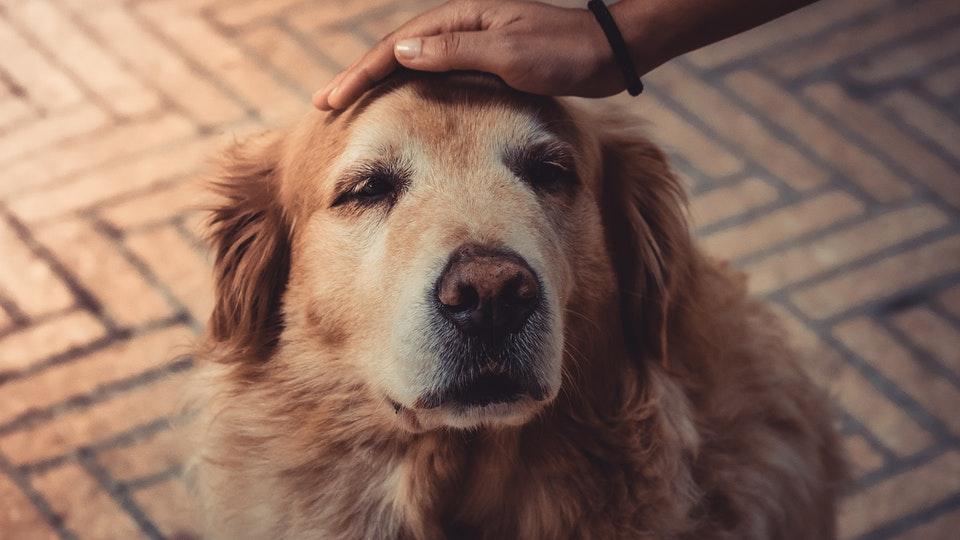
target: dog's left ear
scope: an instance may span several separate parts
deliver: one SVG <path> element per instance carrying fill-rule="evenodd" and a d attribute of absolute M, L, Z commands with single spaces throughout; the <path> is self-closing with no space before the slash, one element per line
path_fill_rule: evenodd
<path fill-rule="evenodd" d="M 686 217 L 686 199 L 682 185 L 670 168 L 662 151 L 644 136 L 635 122 L 619 118 L 605 122 L 601 137 L 603 174 L 602 211 L 606 238 L 618 281 L 624 334 L 629 352 L 636 358 L 650 358 L 666 365 L 669 359 L 669 329 L 672 316 L 680 306 L 693 259 L 693 248 Z"/>
<path fill-rule="evenodd" d="M 209 222 L 209 239 L 215 254 L 216 299 L 208 328 L 214 341 L 232 348 L 231 358 L 266 358 L 278 342 L 283 326 L 282 297 L 287 285 L 290 267 L 290 227 L 279 194 L 280 158 L 282 137 L 269 134 L 234 145 L 223 154 L 220 174 L 211 187 L 222 197 L 212 210 Z"/>

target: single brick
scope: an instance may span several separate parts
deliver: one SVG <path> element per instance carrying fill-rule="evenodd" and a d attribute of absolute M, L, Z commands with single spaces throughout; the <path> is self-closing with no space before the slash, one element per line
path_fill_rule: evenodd
<path fill-rule="evenodd" d="M 291 81 L 297 84 L 300 90 L 309 95 L 328 83 L 333 77 L 335 73 L 319 65 L 316 58 L 316 54 L 306 50 L 303 45 L 294 39 L 282 29 L 275 26 L 262 26 L 254 29 L 244 34 L 241 39 L 259 55 L 271 66 Z"/>
<path fill-rule="evenodd" d="M 173 181 L 195 174 L 220 145 L 220 137 L 209 136 L 174 144 L 138 157 L 92 170 L 64 182 L 56 183 L 10 198 L 9 208 L 22 219 L 29 222 L 37 222 L 91 207 L 117 197 L 148 188 L 164 181 Z"/>
<path fill-rule="evenodd" d="M 833 83 L 822 83 L 807 88 L 805 92 L 807 96 L 836 117 L 839 121 L 887 154 L 902 167 L 953 205 L 960 206 L 960 189 L 956 189 L 960 181 L 960 173 L 898 129 L 871 107 L 863 103 L 853 99 Z"/>
<path fill-rule="evenodd" d="M 950 312 L 955 317 L 960 318 L 960 285 L 956 285 L 941 293 L 939 298 L 940 302 L 946 310 Z"/>
<path fill-rule="evenodd" d="M 83 99 L 82 94 L 74 83 L 60 70 L 52 66 L 48 60 L 24 40 L 14 28 L 4 19 L 0 19 L 0 51 L 16 51 L 16 54 L 0 54 L 0 68 L 22 87 L 31 100 L 49 109 L 58 111 L 79 104 Z"/>
<path fill-rule="evenodd" d="M 843 446 L 847 461 L 852 467 L 852 472 L 855 478 L 861 477 L 865 474 L 879 469 L 884 463 L 883 457 L 877 452 L 863 436 L 859 435 L 848 435 L 843 438 Z"/>
<path fill-rule="evenodd" d="M 898 540 L 934 540 L 940 538 L 949 538 L 950 535 L 960 530 L 960 509 L 956 509 L 937 517 L 917 527 L 910 529 L 897 537 Z"/>
<path fill-rule="evenodd" d="M 960 490 L 960 452 L 950 451 L 914 469 L 905 471 L 867 489 L 848 497 L 842 502 L 839 520 L 839 537 L 844 538 L 852 538 L 869 532 L 877 527 L 926 508 L 948 496 Z"/>
<path fill-rule="evenodd" d="M 63 402 L 70 398 L 96 392 L 99 387 L 135 377 L 143 372 L 166 365 L 190 351 L 192 336 L 184 327 L 173 327 L 136 337 L 64 364 L 57 365 L 27 378 L 14 380 L 3 385 L 0 395 L 0 422 L 6 422 L 32 409 L 44 409 Z"/>
<path fill-rule="evenodd" d="M 909 185 L 890 172 L 888 167 L 840 134 L 831 126 L 811 112 L 788 92 L 770 80 L 753 72 L 741 71 L 728 76 L 725 80 L 728 85 L 784 129 L 794 135 L 823 159 L 835 167 L 879 201 L 888 202 L 908 197 L 912 191 Z"/>
<path fill-rule="evenodd" d="M 168 9 L 176 9 L 192 13 L 209 12 L 211 7 L 218 4 L 223 5 L 223 0 L 151 0 L 151 3 L 164 5 Z M 61 0 L 77 9 L 84 7 L 86 2 L 96 1 L 94 0 Z"/>
<path fill-rule="evenodd" d="M 956 415 L 956 407 L 960 402 L 960 391 L 950 382 L 925 369 L 915 358 L 880 327 L 869 319 L 859 318 L 839 324 L 834 329 L 833 334 L 849 348 L 868 362 L 888 379 L 894 382 L 929 413 L 938 418 L 956 434 L 960 434 L 960 415 Z"/>
<path fill-rule="evenodd" d="M 6 162 L 12 158 L 51 146 L 65 139 L 93 132 L 107 123 L 107 117 L 102 111 L 91 105 L 84 104 L 59 113 L 42 118 L 20 127 L 15 132 L 0 135 L 0 162 Z"/>
<path fill-rule="evenodd" d="M 960 54 L 960 29 L 955 29 L 942 33 L 930 35 L 921 41 L 905 43 L 892 50 L 886 49 L 881 52 L 876 53 L 854 65 L 849 71 L 853 77 L 867 84 L 877 84 L 908 76 L 915 72 L 940 60 Z"/>
<path fill-rule="evenodd" d="M 652 96 L 645 96 L 642 105 L 642 116 L 650 122 L 649 132 L 653 138 L 681 156 L 699 170 L 711 177 L 719 178 L 735 174 L 743 170 L 744 164 L 741 159 L 720 146 L 711 138 L 685 120 L 664 103 Z M 620 98 L 625 102 L 627 98 Z"/>
<path fill-rule="evenodd" d="M 48 0 L 28 0 L 10 4 L 5 11 L 39 41 L 41 45 L 55 57 L 61 66 L 65 66 L 93 92 L 98 95 L 107 106 L 120 115 L 140 115 L 159 106 L 159 96 L 126 71 L 116 60 L 80 30 L 60 9 L 56 9 Z"/>
<path fill-rule="evenodd" d="M 183 482 L 177 479 L 173 479 L 134 492 L 134 499 L 144 510 L 167 538 L 182 537 L 198 537 L 202 524 L 199 512 L 193 496 L 189 492 Z"/>
<path fill-rule="evenodd" d="M 708 235 L 702 239 L 703 245 L 710 254 L 721 259 L 736 259 L 777 245 L 823 228 L 829 227 L 835 223 L 862 213 L 864 209 L 863 203 L 844 192 L 832 191 L 771 212 L 746 223 Z"/>
<path fill-rule="evenodd" d="M 804 280 L 916 237 L 949 224 L 949 217 L 932 205 L 918 205 L 886 213 L 818 239 L 810 241 L 745 266 L 744 271 L 748 273 L 751 291 L 761 294 Z"/>
<path fill-rule="evenodd" d="M 958 374 L 960 374 L 960 330 L 926 308 L 915 308 L 896 314 L 892 317 L 895 325 L 910 339 L 913 344 L 925 351 Z"/>
<path fill-rule="evenodd" d="M 250 0 L 245 2 L 222 3 L 212 10 L 215 19 L 225 26 L 241 26 L 260 21 L 268 21 L 296 4 L 302 4 L 302 0 Z"/>
<path fill-rule="evenodd" d="M 70 410 L 45 423 L 0 437 L 0 448 L 14 463 L 21 464 L 41 461 L 57 457 L 82 446 L 94 444 L 130 431 L 154 421 L 167 418 L 180 412 L 183 388 L 189 375 L 183 372 L 167 376 L 161 380 L 120 394 L 109 400 L 87 408 Z"/>
<path fill-rule="evenodd" d="M 781 140 L 768 130 L 755 118 L 688 71 L 677 64 L 668 63 L 650 74 L 646 79 L 652 88 L 670 96 L 712 128 L 731 145 L 741 147 L 745 153 L 796 189 L 805 190 L 821 185 L 828 179 L 828 174 L 787 143 Z"/>
<path fill-rule="evenodd" d="M 833 316 L 869 301 L 888 297 L 931 279 L 960 270 L 960 236 L 952 236 L 890 257 L 798 291 L 789 298 L 810 317 L 821 319 Z"/>
<path fill-rule="evenodd" d="M 147 263 L 155 275 L 170 288 L 175 297 L 186 306 L 196 321 L 203 323 L 209 316 L 214 302 L 213 293 L 212 266 L 204 256 L 200 253 L 172 226 L 168 226 L 132 235 L 127 238 L 127 244 L 138 257 Z"/>
<path fill-rule="evenodd" d="M 3 534 L 4 538 L 30 540 L 52 540 L 59 537 L 43 518 L 30 501 L 23 493 L 6 475 L 0 474 L 0 526 L 0 530 Z"/>
<path fill-rule="evenodd" d="M 9 326 L 13 324 L 13 322 L 10 316 L 5 309 L 0 308 L 0 332 L 8 330 Z"/>
<path fill-rule="evenodd" d="M 115 226 L 122 229 L 142 226 L 168 220 L 174 217 L 204 210 L 212 204 L 213 197 L 202 177 L 192 177 L 185 180 L 166 185 L 133 198 L 124 200 L 114 204 L 105 206 L 100 212 L 101 216 Z"/>
<path fill-rule="evenodd" d="M 697 50 L 687 55 L 691 62 L 702 68 L 713 68 L 747 57 L 763 55 L 766 51 L 791 41 L 807 38 L 831 26 L 892 3 L 892 0 L 836 0 L 826 3 L 821 1 L 780 19 L 728 39 L 714 45 Z"/>
<path fill-rule="evenodd" d="M 54 512 L 63 517 L 65 526 L 81 538 L 125 540 L 142 536 L 138 525 L 96 481 L 78 465 L 69 464 L 41 474 L 32 479 L 33 485 L 49 502 Z"/>
<path fill-rule="evenodd" d="M 165 429 L 154 433 L 147 437 L 129 446 L 121 446 L 98 453 L 97 461 L 108 470 L 113 478 L 121 482 L 125 482 L 157 474 L 181 465 L 185 458 L 184 454 L 188 451 L 184 433 L 177 429 Z"/>
<path fill-rule="evenodd" d="M 761 179 L 751 177 L 733 184 L 711 190 L 692 198 L 690 202 L 690 209 L 693 223 L 695 227 L 705 227 L 722 220 L 736 216 L 748 211 L 774 202 L 778 197 L 777 189 Z"/>
<path fill-rule="evenodd" d="M 269 123 L 287 122 L 297 119 L 311 109 L 309 101 L 281 85 L 252 61 L 234 44 L 216 31 L 201 17 L 192 15 L 174 5 L 159 3 L 141 4 L 141 10 L 153 24 L 195 62 L 202 66 L 244 100 L 258 109 L 262 117 Z"/>
<path fill-rule="evenodd" d="M 34 112 L 26 100 L 22 98 L 2 93 L 2 89 L 0 89 L 0 133 L 9 126 L 33 116 Z"/>
<path fill-rule="evenodd" d="M 195 128 L 186 118 L 174 113 L 169 113 L 117 126 L 96 137 L 78 139 L 55 147 L 48 152 L 18 160 L 5 170 L 5 174 L 16 181 L 0 184 L 0 195 L 18 193 L 42 186 L 62 177 L 109 162 L 127 159 L 131 155 L 192 134 Z"/>
<path fill-rule="evenodd" d="M 320 27 L 333 26 L 359 16 L 367 12 L 371 12 L 393 2 L 390 0 L 343 0 L 335 3 L 323 2 L 311 2 L 307 7 L 291 12 L 288 16 L 292 24 L 309 35 L 315 35 Z"/>
<path fill-rule="evenodd" d="M 34 317 L 66 308 L 74 303 L 74 299 L 70 291 L 53 271 L 47 262 L 39 258 L 21 240 L 7 222 L 0 220 L 0 251 L 3 255 L 0 259 L 0 290 L 16 304 L 18 308 L 28 315 Z"/>
<path fill-rule="evenodd" d="M 131 15 L 120 5 L 98 5 L 96 10 L 85 9 L 79 14 L 91 24 L 115 53 L 128 62 L 142 78 L 162 90 L 166 96 L 183 109 L 194 119 L 203 124 L 215 124 L 236 120 L 244 116 L 244 109 L 229 98 L 208 78 L 198 73 L 165 43 L 155 37 L 152 32 Z"/>
<path fill-rule="evenodd" d="M 797 77 L 838 62 L 904 36 L 939 23 L 951 16 L 960 13 L 960 5 L 954 0 L 927 0 L 917 2 L 909 9 L 899 10 L 895 16 L 873 17 L 830 33 L 821 39 L 804 43 L 803 47 L 793 48 L 782 54 L 769 58 L 765 63 L 766 67 L 783 78 Z"/>
<path fill-rule="evenodd" d="M 956 64 L 942 69 L 931 74 L 924 80 L 924 86 L 932 93 L 942 98 L 948 98 L 957 94 L 960 90 L 960 64 Z"/>
<path fill-rule="evenodd" d="M 307 29 L 306 26 L 316 25 L 316 21 L 312 21 L 304 17 L 301 24 L 296 24 L 302 20 L 298 18 L 293 21 L 300 31 L 311 36 L 311 43 L 323 54 L 344 69 L 360 58 L 363 53 L 369 48 L 369 44 L 358 36 L 354 32 L 343 30 L 316 31 Z"/>
<path fill-rule="evenodd" d="M 188 214 L 183 221 L 183 226 L 187 233 L 191 235 L 194 239 L 203 241 L 207 237 L 208 231 L 208 227 L 207 225 L 209 217 L 208 212 L 195 211 Z"/>
<path fill-rule="evenodd" d="M 378 13 L 365 16 L 359 19 L 359 26 L 365 33 L 378 39 L 387 35 L 423 12 L 442 3 L 442 0 L 418 0 L 414 2 L 395 3 L 395 7 L 386 13 Z M 583 3 L 578 0 L 551 0 L 551 4 L 569 8 L 584 8 Z"/>
<path fill-rule="evenodd" d="M 901 121 L 913 127 L 918 131 L 935 142 L 950 153 L 955 159 L 960 159 L 960 124 L 952 120 L 950 116 L 938 110 L 912 92 L 904 91 L 899 91 L 887 96 L 884 100 L 884 105 L 898 116 Z M 957 43 L 960 48 L 960 31 L 958 31 Z"/>
<path fill-rule="evenodd" d="M 801 365 L 814 381 L 830 395 L 845 411 L 868 429 L 881 443 L 899 456 L 908 456 L 927 448 L 933 441 L 932 436 L 888 398 L 878 391 L 862 374 L 843 359 L 838 352 L 824 342 L 803 323 L 778 306 L 773 308 L 784 324 L 792 347 L 801 354 Z"/>
<path fill-rule="evenodd" d="M 59 317 L 41 322 L 0 338 L 0 373 L 17 372 L 49 357 L 92 342 L 104 336 L 105 330 L 99 321 L 87 311 L 75 311 Z M 0 410 L 0 418 L 5 415 Z"/>
<path fill-rule="evenodd" d="M 118 251 L 116 241 L 102 235 L 85 222 L 77 221 L 67 221 L 41 229 L 38 233 L 39 239 L 55 253 L 58 258 L 97 299 L 109 315 L 123 325 L 134 326 L 171 315 L 172 308 L 160 292 L 146 281 L 146 277 Z"/>

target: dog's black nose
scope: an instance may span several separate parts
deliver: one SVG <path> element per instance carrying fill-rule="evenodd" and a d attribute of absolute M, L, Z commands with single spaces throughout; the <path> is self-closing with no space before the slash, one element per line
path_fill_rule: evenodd
<path fill-rule="evenodd" d="M 455 251 L 437 286 L 437 296 L 441 312 L 465 333 L 489 340 L 498 341 L 520 330 L 540 300 L 540 287 L 534 272 L 522 258 L 509 252 L 473 245 L 465 245 Z"/>

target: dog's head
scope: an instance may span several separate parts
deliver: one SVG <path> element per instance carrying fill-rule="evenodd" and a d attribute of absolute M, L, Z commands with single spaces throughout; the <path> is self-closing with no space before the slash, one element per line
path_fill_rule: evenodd
<path fill-rule="evenodd" d="M 420 428 L 523 423 L 555 398 L 567 382 L 561 374 L 589 370 L 571 340 L 572 317 L 593 318 L 602 310 L 616 312 L 625 329 L 580 326 L 611 335 L 635 358 L 665 358 L 665 329 L 678 266 L 674 254 L 689 248 L 679 189 L 660 152 L 623 119 L 581 110 L 559 101 L 515 93 L 491 78 L 471 75 L 421 76 L 401 75 L 370 93 L 350 109 L 338 115 L 311 114 L 291 133 L 268 135 L 230 150 L 218 189 L 226 196 L 212 218 L 218 296 L 210 327 L 212 339 L 232 351 L 224 356 L 246 363 L 295 362 L 297 378 L 341 377 L 413 418 Z"/>

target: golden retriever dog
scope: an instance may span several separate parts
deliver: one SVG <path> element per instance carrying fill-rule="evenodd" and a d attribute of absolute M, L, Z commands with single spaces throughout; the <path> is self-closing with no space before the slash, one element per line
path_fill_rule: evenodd
<path fill-rule="evenodd" d="M 198 361 L 196 450 L 190 474 L 210 538 L 475 538 L 824 539 L 832 537 L 842 464 L 828 405 L 804 374 L 774 315 L 746 294 L 743 280 L 703 256 L 692 240 L 685 218 L 685 196 L 660 150 L 645 137 L 634 117 L 608 104 L 521 95 L 487 76 L 398 74 L 342 113 L 310 113 L 296 128 L 241 143 L 227 152 L 216 188 L 223 197 L 210 218 L 217 300 Z"/>

